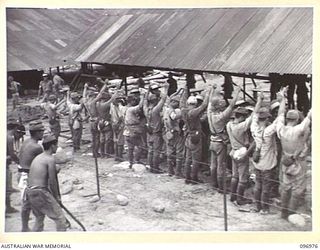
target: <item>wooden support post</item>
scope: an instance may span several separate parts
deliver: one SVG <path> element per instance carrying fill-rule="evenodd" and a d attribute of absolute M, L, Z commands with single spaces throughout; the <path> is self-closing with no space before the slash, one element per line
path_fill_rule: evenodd
<path fill-rule="evenodd" d="M 251 77 L 252 82 L 256 89 L 257 85 L 253 77 Z"/>
<path fill-rule="evenodd" d="M 228 231 L 228 220 L 227 209 L 227 205 L 226 188 L 226 169 L 227 168 L 223 167 L 223 196 L 224 212 L 224 230 L 227 231 Z"/>
<path fill-rule="evenodd" d="M 123 80 L 125 88 L 125 94 L 127 97 L 128 93 L 127 82 L 126 76 L 123 76 Z"/>
<path fill-rule="evenodd" d="M 55 67 L 57 68 L 57 72 L 59 75 L 60 71 L 59 66 Z"/>
<path fill-rule="evenodd" d="M 246 82 L 245 84 L 246 79 L 247 78 L 243 77 L 243 99 L 245 100 L 246 99 L 245 90 Z"/>

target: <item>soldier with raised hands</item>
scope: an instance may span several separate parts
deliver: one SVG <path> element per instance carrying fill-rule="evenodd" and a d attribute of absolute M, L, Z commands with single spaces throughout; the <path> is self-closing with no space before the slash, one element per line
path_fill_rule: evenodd
<path fill-rule="evenodd" d="M 147 120 L 147 135 L 148 157 L 148 162 L 150 166 L 150 172 L 155 174 L 162 173 L 162 171 L 159 166 L 160 154 L 162 148 L 163 142 L 162 131 L 163 133 L 163 125 L 161 113 L 167 97 L 167 91 L 170 85 L 166 83 L 164 86 L 164 93 L 160 93 L 160 99 L 156 94 L 150 93 L 148 90 L 146 97 L 144 101 L 143 110 Z M 156 84 L 150 85 L 150 89 L 159 89 L 153 86 Z"/>
<path fill-rule="evenodd" d="M 211 160 L 210 165 L 213 188 L 218 189 L 219 192 L 222 192 L 223 188 L 223 169 L 226 168 L 227 156 L 227 144 L 229 143 L 229 139 L 226 128 L 226 125 L 230 119 L 233 110 L 239 94 L 241 89 L 238 86 L 235 91 L 235 95 L 227 108 L 226 106 L 226 102 L 224 98 L 220 94 L 220 87 L 216 85 L 213 86 L 214 91 L 212 91 L 209 99 L 208 110 L 208 117 L 209 125 L 211 133 L 210 140 L 210 144 Z"/>
<path fill-rule="evenodd" d="M 202 145 L 201 122 L 200 117 L 207 107 L 209 96 L 211 92 L 212 88 L 211 86 L 209 91 L 207 89 L 203 103 L 199 107 L 197 104 L 197 100 L 195 96 L 188 97 L 187 90 L 187 86 L 185 86 L 182 98 L 181 99 L 180 105 L 184 122 L 186 127 L 186 139 L 185 143 L 186 151 L 186 159 L 185 163 L 186 175 L 185 184 L 197 184 L 203 181 L 198 178 L 199 166 L 201 160 L 202 152 Z"/>
<path fill-rule="evenodd" d="M 307 142 L 310 135 L 311 113 L 311 109 L 301 123 L 299 123 L 299 111 L 291 109 L 285 115 L 285 90 L 281 91 L 279 96 L 281 100 L 278 113 L 277 130 L 278 137 L 280 138 L 282 149 L 281 170 L 282 174 L 281 191 L 281 217 L 286 220 L 290 214 L 296 213 L 300 200 L 306 188 L 306 173 L 307 167 L 306 158 L 308 150 Z"/>

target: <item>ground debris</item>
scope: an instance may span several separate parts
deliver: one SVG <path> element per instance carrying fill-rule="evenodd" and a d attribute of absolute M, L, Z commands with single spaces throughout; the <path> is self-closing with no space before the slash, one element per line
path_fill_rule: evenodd
<path fill-rule="evenodd" d="M 94 196 L 89 199 L 90 204 L 91 203 L 94 203 L 99 201 L 100 199 L 101 198 L 97 195 Z"/>
<path fill-rule="evenodd" d="M 288 219 L 289 222 L 299 227 L 304 227 L 306 224 L 304 217 L 298 214 L 293 214 L 289 216 Z"/>
<path fill-rule="evenodd" d="M 153 211 L 160 213 L 163 213 L 165 210 L 165 205 L 164 201 L 158 199 L 156 200 L 152 203 L 152 207 Z"/>
<path fill-rule="evenodd" d="M 73 184 L 69 182 L 67 182 L 63 184 L 60 191 L 61 195 L 65 195 L 71 193 L 73 190 Z"/>
<path fill-rule="evenodd" d="M 120 195 L 118 195 L 116 196 L 117 202 L 119 205 L 124 206 L 128 205 L 129 201 L 129 200 L 126 196 Z"/>

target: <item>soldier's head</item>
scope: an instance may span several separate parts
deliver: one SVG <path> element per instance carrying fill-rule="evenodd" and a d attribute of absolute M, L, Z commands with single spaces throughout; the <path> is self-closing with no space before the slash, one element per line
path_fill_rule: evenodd
<path fill-rule="evenodd" d="M 298 124 L 299 122 L 299 117 L 300 119 L 299 112 L 298 110 L 289 110 L 286 115 L 286 124 L 289 126 L 294 126 Z"/>
<path fill-rule="evenodd" d="M 13 130 L 15 134 L 17 128 L 19 124 L 19 123 L 16 119 L 12 118 L 9 118 L 7 122 L 7 130 Z"/>
<path fill-rule="evenodd" d="M 157 95 L 155 94 L 150 93 L 148 97 L 148 103 L 152 106 L 154 106 L 158 103 L 159 99 Z"/>
<path fill-rule="evenodd" d="M 161 92 L 160 89 L 161 88 L 159 84 L 155 82 L 151 82 L 150 85 L 150 92 L 158 97 L 160 97 Z"/>
<path fill-rule="evenodd" d="M 47 73 L 43 73 L 42 76 L 44 80 L 48 80 L 49 79 L 49 75 Z"/>
<path fill-rule="evenodd" d="M 266 125 L 269 121 L 269 119 L 271 116 L 269 109 L 265 107 L 261 107 L 257 114 L 258 116 L 258 123 L 261 125 Z"/>
<path fill-rule="evenodd" d="M 214 97 L 213 99 L 212 97 L 211 104 L 211 109 L 214 111 L 220 112 L 224 110 L 226 106 L 226 101 L 221 97 Z"/>
<path fill-rule="evenodd" d="M 200 94 L 198 94 L 197 96 L 196 94 L 197 104 L 198 108 L 203 102 L 204 101 L 204 97 Z"/>
<path fill-rule="evenodd" d="M 50 133 L 50 134 L 45 135 L 43 138 L 42 145 L 44 150 L 46 151 L 50 151 L 52 153 L 56 153 L 57 149 L 57 145 L 58 141 L 54 135 Z"/>
<path fill-rule="evenodd" d="M 13 76 L 8 76 L 8 82 L 10 83 L 14 80 Z"/>
<path fill-rule="evenodd" d="M 29 130 L 31 137 L 32 138 L 36 140 L 41 140 L 43 137 L 44 131 L 44 127 L 41 120 L 37 120 L 29 123 Z"/>
<path fill-rule="evenodd" d="M 54 94 L 50 94 L 52 95 L 49 95 L 48 99 L 50 103 L 55 103 L 57 99 L 55 95 Z"/>
<path fill-rule="evenodd" d="M 270 108 L 272 117 L 275 119 L 277 117 L 280 104 L 278 100 L 272 100 L 270 104 Z"/>
<path fill-rule="evenodd" d="M 235 121 L 240 122 L 244 121 L 246 118 L 248 114 L 248 110 L 246 108 L 242 107 L 239 107 L 234 110 L 235 117 Z"/>
<path fill-rule="evenodd" d="M 76 92 L 72 92 L 70 95 L 70 97 L 73 103 L 77 103 L 75 104 L 79 103 L 81 96 Z"/>
<path fill-rule="evenodd" d="M 131 106 L 135 106 L 139 104 L 140 98 L 134 95 L 129 95 L 127 99 L 128 104 Z"/>
<path fill-rule="evenodd" d="M 198 104 L 198 102 L 195 96 L 189 96 L 189 98 L 187 100 L 187 104 L 189 108 L 196 108 Z"/>
<path fill-rule="evenodd" d="M 170 99 L 170 106 L 175 109 L 179 107 L 180 97 L 181 96 L 176 95 L 175 96 L 171 96 Z"/>

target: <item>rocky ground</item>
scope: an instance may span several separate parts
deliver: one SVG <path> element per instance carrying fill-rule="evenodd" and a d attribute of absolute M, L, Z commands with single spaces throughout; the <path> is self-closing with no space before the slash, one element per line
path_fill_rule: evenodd
<path fill-rule="evenodd" d="M 153 174 L 147 171 L 146 167 L 141 164 L 135 164 L 132 170 L 128 168 L 128 162 L 116 162 L 114 158 L 98 159 L 100 187 L 101 199 L 97 198 L 96 167 L 91 153 L 90 140 L 89 124 L 84 124 L 84 142 L 80 152 L 73 153 L 68 136 L 66 116 L 62 120 L 62 128 L 64 137 L 59 138 L 60 152 L 57 153 L 58 157 L 71 159 L 71 161 L 63 165 L 59 175 L 59 180 L 63 203 L 82 223 L 88 231 L 224 231 L 223 195 L 218 193 L 211 188 L 209 183 L 194 185 L 186 185 L 183 179 L 177 179 L 166 174 Z M 238 207 L 229 201 L 229 194 L 227 198 L 228 231 L 312 231 L 311 203 L 311 170 L 308 173 L 309 183 L 305 201 L 299 209 L 306 225 L 296 225 L 280 218 L 279 203 L 276 199 L 271 208 L 271 214 L 263 215 L 257 213 L 241 212 Z M 5 218 L 5 232 L 18 232 L 21 228 L 20 213 L 14 213 Z M 16 192 L 11 195 L 12 204 L 19 211 L 21 206 L 20 193 Z M 45 231 L 55 231 L 55 225 L 50 219 L 46 218 L 45 223 Z M 80 227 L 67 215 L 71 223 L 71 231 L 81 231 Z M 16 173 L 16 166 L 12 165 L 14 187 L 17 188 Z M 25 99 L 23 105 L 36 104 L 33 99 Z M 246 195 L 252 197 L 252 188 L 247 190 Z M 30 226 L 34 223 L 34 216 L 31 217 Z M 8 110 L 12 109 L 8 100 Z M 311 161 L 308 167 L 311 169 Z M 163 165 L 163 169 L 167 168 Z"/>

